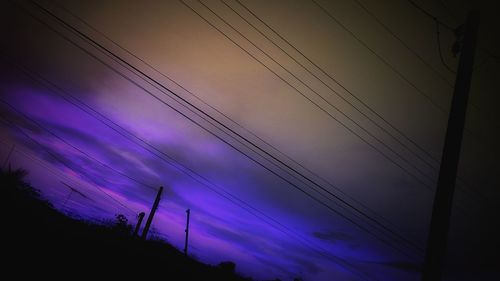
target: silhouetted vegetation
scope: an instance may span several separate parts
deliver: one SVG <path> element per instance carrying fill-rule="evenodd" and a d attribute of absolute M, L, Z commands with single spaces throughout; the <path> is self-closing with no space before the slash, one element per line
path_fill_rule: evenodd
<path fill-rule="evenodd" d="M 225 277 L 228 277 L 234 274 L 235 274 L 235 272 L 236 264 L 230 261 L 225 261 L 227 262 L 221 262 L 218 266 L 220 270 L 221 270 Z"/>
<path fill-rule="evenodd" d="M 115 222 L 109 225 L 101 225 L 71 218 L 55 210 L 51 204 L 41 199 L 39 192 L 24 181 L 27 172 L 23 170 L 9 171 L 1 171 L 0 179 L 1 193 L 5 208 L 2 231 L 4 235 L 1 248 L 3 274 L 14 279 L 23 279 L 29 275 L 29 279 L 62 278 L 68 280 L 84 278 L 100 279 L 104 276 L 111 277 L 111 280 L 141 278 L 155 277 L 165 280 L 249 280 L 235 274 L 235 263 L 225 262 L 217 266 L 210 266 L 184 256 L 184 254 L 165 242 L 156 240 L 145 241 L 131 235 L 132 229 L 124 215 L 117 215 Z"/>

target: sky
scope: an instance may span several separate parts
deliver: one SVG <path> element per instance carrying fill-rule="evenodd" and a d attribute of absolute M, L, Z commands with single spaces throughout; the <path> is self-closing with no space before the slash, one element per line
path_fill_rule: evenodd
<path fill-rule="evenodd" d="M 499 260 L 497 234 L 499 167 L 497 163 L 500 119 L 497 112 L 500 42 L 494 3 L 473 1 L 414 1 L 441 21 L 439 36 L 443 60 L 439 56 L 435 21 L 404 0 L 274 1 L 215 0 L 211 1 L 70 1 L 2 1 L 0 80 L 1 150 L 2 165 L 29 169 L 29 180 L 58 210 L 99 222 L 123 213 L 133 225 L 139 212 L 148 212 L 160 186 L 165 188 L 153 225 L 153 234 L 183 249 L 186 208 L 191 210 L 189 254 L 206 263 L 234 260 L 240 273 L 257 279 L 352 280 L 420 280 L 419 267 L 422 262 L 455 76 L 458 61 L 449 50 L 456 38 L 444 25 L 455 27 L 464 22 L 468 8 L 478 8 L 482 15 L 450 230 L 445 280 L 469 280 L 475 275 L 487 280 L 497 278 Z"/>

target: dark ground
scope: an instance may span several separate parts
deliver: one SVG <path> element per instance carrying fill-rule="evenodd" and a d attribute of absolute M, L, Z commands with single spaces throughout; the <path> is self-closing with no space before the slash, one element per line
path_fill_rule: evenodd
<path fill-rule="evenodd" d="M 114 280 L 124 278 L 128 280 L 138 278 L 142 280 L 152 277 L 163 280 L 250 280 L 241 277 L 234 273 L 234 264 L 229 262 L 218 266 L 210 266 L 187 257 L 170 245 L 160 240 L 144 241 L 129 234 L 130 227 L 112 222 L 108 225 L 100 225 L 71 218 L 55 210 L 48 202 L 41 200 L 37 191 L 23 181 L 26 172 L 19 170 L 14 171 L 1 171 L 0 187 L 0 197 L 4 203 L 2 230 L 1 260 L 3 280 L 44 279 L 101 279 L 105 277 Z"/>

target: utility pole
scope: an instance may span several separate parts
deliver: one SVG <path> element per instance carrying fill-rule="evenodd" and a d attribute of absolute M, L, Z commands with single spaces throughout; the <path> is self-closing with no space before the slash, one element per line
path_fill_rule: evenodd
<path fill-rule="evenodd" d="M 190 209 L 187 209 L 186 211 L 187 215 L 187 219 L 185 233 L 185 240 L 184 253 L 186 257 L 188 254 L 188 241 L 189 231 L 190 213 Z"/>
<path fill-rule="evenodd" d="M 140 212 L 138 215 L 138 220 L 134 231 L 133 234 L 134 237 L 139 235 L 138 234 L 140 229 L 140 227 L 144 218 L 145 214 L 144 212 Z"/>
<path fill-rule="evenodd" d="M 158 207 L 161 197 L 162 192 L 163 190 L 163 186 L 160 186 L 155 200 L 150 212 L 148 216 L 148 218 L 143 231 L 142 234 L 142 239 L 146 239 L 147 235 L 153 219 L 155 213 Z"/>
<path fill-rule="evenodd" d="M 456 78 L 455 85 L 442 156 L 437 188 L 435 194 L 432 214 L 422 277 L 422 281 L 439 281 L 442 277 L 444 259 L 446 248 L 455 184 L 463 134 L 469 92 L 473 67 L 477 33 L 479 25 L 479 14 L 476 10 L 469 13 L 465 27 L 464 38 Z"/>

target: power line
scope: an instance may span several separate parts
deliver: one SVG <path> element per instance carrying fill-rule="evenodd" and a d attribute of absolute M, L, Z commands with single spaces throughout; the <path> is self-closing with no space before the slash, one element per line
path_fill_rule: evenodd
<path fill-rule="evenodd" d="M 200 14 L 191 7 L 185 3 L 183 2 L 185 1 L 180 0 L 183 4 L 189 8 L 199 16 L 206 22 L 218 31 L 228 39 L 256 60 L 273 73 L 283 80 L 283 78 L 279 77 L 275 72 L 271 70 L 255 57 L 233 40 L 225 33 L 218 28 L 216 27 Z M 198 1 L 226 24 L 234 30 L 258 49 L 265 54 L 272 60 L 286 70 L 282 65 L 277 62 L 261 49 L 252 42 L 246 37 L 228 23 L 203 3 L 199 0 Z M 345 126 L 343 123 L 338 120 L 334 118 L 334 119 L 340 123 Z M 295 88 L 289 84 L 285 81 L 284 82 L 286 83 L 293 88 Z M 432 189 L 430 186 L 426 185 L 428 188 Z M 302 82 L 301 80 L 296 77 L 296 79 L 297 79 Z M 416 169 L 420 171 L 417 167 Z M 296 76 L 290 73 L 291 75 Z M 346 116 L 346 117 L 350 119 L 350 118 Z M 352 122 L 356 123 L 355 121 Z"/>
<path fill-rule="evenodd" d="M 281 77 L 275 73 L 275 72 L 270 69 L 246 50 L 243 48 L 233 40 L 230 38 L 223 32 L 216 27 L 197 12 L 189 6 L 182 1 L 181 2 L 203 19 L 210 25 L 214 28 L 220 32 L 227 38 L 242 49 L 244 51 L 259 62 L 260 63 L 269 70 L 276 75 L 286 83 L 293 88 L 294 88 L 301 94 L 296 88 L 291 85 Z M 424 185 L 431 189 L 431 187 L 424 183 L 418 178 L 407 170 L 405 169 L 399 164 L 395 162 L 386 155 L 382 153 L 382 155 L 389 159 L 392 162 L 396 165 L 401 168 L 409 174 L 418 181 Z M 324 109 L 320 108 L 321 109 L 326 113 L 338 121 L 335 117 L 331 116 L 328 112 L 324 111 Z M 373 145 L 367 142 L 367 144 L 368 144 L 373 147 Z M 312 102 L 307 96 L 306 99 L 307 99 Z M 346 125 L 340 122 L 338 123 L 340 123 L 344 126 Z M 314 105 L 318 105 L 314 103 L 313 101 Z M 367 141 L 361 138 L 362 140 Z"/>
<path fill-rule="evenodd" d="M 299 78 L 274 59 L 268 54 L 235 28 L 202 2 L 198 0 L 199 4 L 200 3 L 235 31 L 277 64 L 299 81 L 328 104 L 335 109 L 368 134 L 380 143 L 386 148 L 398 156 L 402 160 L 424 175 L 427 176 L 424 172 L 410 162 L 394 150 L 393 148 L 386 144 L 350 117 L 339 108 L 328 101 Z M 406 145 L 364 113 L 318 77 L 302 64 L 291 56 L 267 36 L 250 23 L 236 11 L 226 3 L 221 0 L 225 5 L 256 30 L 298 64 L 329 89 L 336 95 L 346 102 L 374 124 L 383 131 L 389 135 L 399 143 L 406 149 L 412 153 L 428 165 L 433 166 L 430 163 L 412 150 Z M 345 87 L 341 86 L 342 88 L 346 89 Z M 340 122 L 339 120 L 335 119 L 336 121 Z M 357 136 L 361 138 L 359 135 L 355 134 Z M 393 128 L 395 127 L 390 124 Z"/>
<path fill-rule="evenodd" d="M 331 207 L 310 194 L 291 181 L 263 164 L 243 151 L 203 126 L 195 120 L 165 102 L 136 82 L 114 68 L 77 44 L 67 37 L 51 27 L 41 20 L 34 16 L 39 21 L 53 31 L 72 43 L 80 49 L 105 65 L 127 80 L 135 85 L 162 103 L 171 108 L 198 126 L 244 155 L 257 164 L 270 172 L 320 204 L 324 206 L 336 214 L 342 217 L 351 223 L 370 234 L 382 242 L 399 251 L 402 251 L 390 243 L 371 232 L 366 228 Z M 48 11 L 44 7 L 39 7 L 53 17 L 69 29 L 75 32 L 85 39 L 94 43 L 94 45 L 104 50 L 117 59 L 128 65 L 144 76 L 168 91 L 176 95 L 176 94 L 146 74 L 122 59 L 122 58 L 118 56 L 76 29 Z M 317 185 L 318 184 L 301 174 L 299 174 L 303 177 Z M 357 210 L 359 214 L 364 214 L 358 210 Z M 293 169 L 289 166 L 287 165 L 288 168 Z M 34 3 L 35 5 L 39 6 L 38 4 Z M 294 171 L 298 173 L 295 169 Z M 204 112 L 198 109 L 205 114 Z"/>
<path fill-rule="evenodd" d="M 135 182 L 154 191 L 158 190 L 154 186 L 147 184 L 116 169 L 105 163 L 96 158 L 67 141 L 63 138 L 59 136 L 49 129 L 41 124 L 37 121 L 20 111 L 9 103 L 2 99 L 0 101 L 28 120 L 29 120 L 33 123 L 40 128 L 44 130 L 54 137 L 58 139 L 67 145 L 71 147 L 88 158 L 96 162 L 102 166 L 114 172 Z"/>
<path fill-rule="evenodd" d="M 438 71 L 408 44 L 404 41 L 387 25 L 378 17 L 372 12 L 359 0 L 352 0 L 360 7 L 369 15 L 381 26 L 394 38 L 398 41 L 420 61 L 425 65 L 433 72 L 444 82 L 450 87 L 453 87 L 453 84 L 442 74 Z"/>
<path fill-rule="evenodd" d="M 436 17 L 416 4 L 413 0 L 408 0 L 413 6 L 417 8 L 430 18 L 432 18 L 437 24 L 439 29 L 439 25 L 441 25 L 445 27 L 451 31 L 456 35 L 457 29 L 459 28 L 452 28 L 441 21 Z M 492 119 L 490 115 L 483 112 L 478 107 L 478 106 L 473 103 L 470 103 L 471 107 L 472 107 L 477 110 L 477 112 L 481 113 L 485 119 L 489 121 Z M 500 59 L 500 56 L 493 54 L 492 52 L 485 48 L 479 48 L 492 58 L 496 59 Z M 440 1 L 450 13 L 452 12 L 448 8 L 443 1 Z M 466 128 L 466 132 L 470 134 L 475 137 L 478 137 L 473 134 Z M 478 65 L 477 69 L 478 68 L 484 64 L 484 61 L 482 64 Z M 451 84 L 450 87 L 454 87 Z"/>
<path fill-rule="evenodd" d="M 440 77 L 450 88 L 454 86 L 427 62 L 415 51 L 399 37 L 386 25 L 371 12 L 358 0 L 353 0 L 364 10 L 376 20 L 389 33 L 417 57 L 428 67 Z M 260 18 L 241 2 L 237 0 L 234 0 L 237 2 L 251 14 L 272 31 L 279 37 L 305 58 L 312 64 L 318 68 L 324 74 L 328 76 L 351 95 L 350 91 L 332 77 L 312 61 L 277 32 Z M 437 158 L 432 155 L 405 134 L 384 119 L 377 112 L 372 112 L 375 114 L 409 141 L 415 145 L 429 157 L 430 157 L 433 162 L 438 163 Z M 460 177 L 458 177 L 459 182 L 481 199 L 483 199 L 481 194 L 474 190 Z M 480 112 L 476 105 L 472 103 L 471 106 L 488 118 L 491 119 L 491 117 L 484 113 Z M 474 134 L 468 129 L 466 127 L 466 132 L 470 135 L 478 139 L 480 138 Z M 240 14 L 229 6 L 222 0 L 220 0 L 236 13 Z M 247 23 L 253 26 L 249 21 L 242 17 Z M 438 43 L 439 51 L 441 51 L 440 41 Z M 364 103 L 355 96 L 352 96 L 362 103 Z M 267 36 L 254 27 L 257 30 L 264 36 L 267 37 Z M 432 166 L 427 161 L 426 162 L 427 165 Z M 368 105 L 364 104 L 367 107 L 371 110 Z M 417 154 L 415 155 L 423 161 Z M 485 140 L 479 139 L 483 142 Z M 268 38 L 271 42 L 273 41 Z M 281 49 L 278 45 L 277 47 Z M 485 62 L 480 65 L 479 67 Z"/>
<path fill-rule="evenodd" d="M 359 0 L 352 0 L 355 2 L 368 14 L 378 23 L 391 35 L 397 40 L 407 49 L 412 53 L 424 64 L 446 83 L 450 88 L 453 88 L 453 84 L 449 81 L 412 48 L 405 42 L 372 12 Z M 485 200 L 480 193 L 473 189 L 467 184 L 463 178 L 459 176 L 458 179 L 459 183 L 464 186 L 470 191 L 474 191 L 475 195 L 479 197 L 481 200 Z M 438 49 L 441 61 L 445 66 L 449 68 L 446 63 L 445 63 L 441 53 L 441 46 L 439 34 L 438 34 L 437 39 Z M 476 109 L 476 111 L 482 113 L 483 117 L 488 117 L 486 118 L 491 119 L 491 117 L 481 111 L 475 104 L 471 102 L 470 104 L 472 108 Z M 466 127 L 466 133 L 484 143 L 484 140 L 480 138 L 474 134 Z M 487 57 L 483 62 L 476 66 L 476 70 L 482 66 L 487 62 Z M 428 153 L 426 154 L 429 156 L 437 163 L 438 159 L 434 156 Z M 439 33 L 439 24 L 436 24 L 437 33 Z M 450 72 L 454 72 L 452 68 Z"/>
<path fill-rule="evenodd" d="M 86 195 L 82 192 L 68 184 L 62 181 L 60 182 L 64 185 L 73 192 L 74 192 L 81 196 L 82 197 L 91 201 L 94 201 L 91 199 Z"/>
<path fill-rule="evenodd" d="M 227 6 L 231 10 L 251 26 L 283 52 L 312 75 L 319 80 L 332 91 L 347 102 L 352 106 L 380 128 L 390 135 L 394 138 L 396 138 L 382 127 L 378 124 L 341 96 L 334 90 L 325 83 L 318 77 L 284 50 L 266 35 L 264 34 L 240 14 L 230 6 L 223 0 L 220 1 Z M 277 64 L 280 66 L 302 83 L 312 91 L 318 95 L 318 93 L 309 87 L 301 80 L 289 71 L 276 61 L 262 49 L 252 42 L 244 35 L 235 28 L 211 9 L 205 4 L 199 0 L 197 1 L 220 19 L 220 20 L 230 27 L 241 36 L 244 38 Z M 361 126 L 349 117 L 344 114 L 341 110 L 332 105 L 335 108 L 352 121 L 357 125 L 363 129 Z M 349 90 L 339 83 L 332 78 L 339 85 L 352 95 Z M 400 143 L 404 145 L 407 149 L 413 152 L 398 139 L 395 139 Z M 437 162 L 433 156 L 424 150 L 427 154 L 431 156 L 433 160 Z M 426 164 L 432 167 L 430 163 L 426 162 Z M 217 27 L 216 29 L 220 32 L 222 32 Z M 241 45 L 234 43 L 237 45 L 241 48 Z M 241 2 L 240 5 L 244 6 Z M 278 33 L 277 35 L 282 38 Z M 296 49 L 293 45 L 292 48 Z M 365 130 L 369 135 L 370 133 Z M 380 140 L 375 137 L 379 142 Z M 230 37 L 226 36 L 228 39 Z M 248 10 L 248 8 L 244 7 L 245 8 Z M 234 0 L 238 2 L 238 0 Z M 422 158 L 419 159 L 423 160 Z"/>
<path fill-rule="evenodd" d="M 409 137 L 403 132 L 388 121 L 380 114 L 359 98 L 351 91 L 309 58 L 275 30 L 254 13 L 246 6 L 238 0 L 234 0 L 255 18 L 269 29 L 298 53 L 319 70 L 333 81 L 344 90 L 352 97 L 359 102 L 371 112 L 392 128 L 394 130 L 401 135 L 408 141 L 414 145 L 421 151 L 437 163 L 437 162 L 430 153 L 420 145 Z M 320 78 L 291 55 L 249 21 L 223 0 L 220 0 L 229 8 L 262 35 L 271 42 L 288 56 L 322 83 L 343 100 L 372 122 L 379 128 L 389 135 L 404 147 L 428 165 L 434 168 L 434 166 L 411 149 L 399 139 L 382 126 L 369 117 L 352 103 L 345 98 L 332 88 Z"/>
<path fill-rule="evenodd" d="M 333 259 L 335 263 L 355 275 L 362 278 L 364 280 L 377 280 L 372 277 L 368 277 L 369 275 L 357 268 L 347 261 L 337 256 L 328 253 L 321 247 L 312 243 L 296 232 L 259 210 L 248 204 L 240 199 L 229 193 L 234 199 L 228 197 L 213 189 L 212 191 L 254 216 L 268 225 L 274 228 L 295 240 L 298 240 L 299 243 L 320 255 L 329 259 Z M 68 176 L 59 172 L 61 171 L 56 172 L 50 168 L 44 165 L 40 162 L 39 164 L 55 175 L 57 174 L 64 177 L 69 178 Z M 63 182 L 62 183 L 91 201 L 94 201 L 87 197 L 72 187 Z M 20 151 L 24 154 L 34 160 L 41 161 L 40 159 L 22 151 Z M 5 117 L 0 117 L 3 122 L 13 125 L 14 124 L 9 121 L 3 118 Z M 262 218 L 257 214 L 259 214 L 274 222 L 272 223 Z M 16 129 L 20 130 L 19 126 L 14 125 Z M 119 204 L 123 208 L 127 206 Z M 235 202 L 234 200 L 241 202 L 242 203 Z M 34 138 L 29 140 L 34 141 Z M 278 225 L 278 226 L 272 224 L 274 223 Z M 128 207 L 127 210 L 131 210 Z M 106 192 L 105 194 L 109 196 Z M 102 210 L 99 206 L 98 208 Z M 100 189 L 101 192 L 104 192 Z"/>
<path fill-rule="evenodd" d="M 69 181 L 74 182 L 76 181 L 60 171 L 54 169 L 45 164 L 42 159 L 27 152 L 22 150 L 18 147 L 16 147 L 15 151 L 20 153 L 29 158 L 35 161 L 42 167 L 47 171 L 51 173 L 55 176 L 64 178 Z M 86 196 L 75 187 L 74 191 L 81 195 L 85 198 L 92 202 L 96 203 L 96 201 Z M 12 123 L 6 121 L 5 117 L 0 117 L 1 122 L 8 126 L 12 126 Z M 108 211 L 94 204 L 92 207 L 99 210 L 110 213 Z M 0 139 L 0 142 L 7 144 L 5 141 Z M 119 207 L 123 209 L 124 208 L 122 205 L 118 204 Z M 64 181 L 60 181 L 62 184 L 67 185 Z M 115 204 L 118 203 L 114 200 L 110 200 Z M 109 196 L 104 197 L 109 200 Z M 99 188 L 98 191 L 103 192 Z M 75 183 L 72 184 L 75 185 Z"/>
<path fill-rule="evenodd" d="M 293 239 L 300 239 L 299 244 L 300 243 L 321 255 L 330 259 L 334 259 L 336 263 L 345 268 L 345 266 L 353 267 L 350 263 L 336 256 L 325 253 L 325 250 L 320 247 L 321 250 L 316 249 L 317 245 L 313 244 L 296 232 L 270 216 L 259 210 L 243 200 L 230 193 L 226 190 L 216 185 L 201 175 L 177 162 L 175 162 L 190 172 L 187 172 L 174 165 L 165 159 L 143 146 L 134 142 L 136 144 L 147 150 L 154 155 L 167 162 L 168 164 L 173 166 L 210 190 L 225 199 L 248 212 L 270 226 L 285 234 Z M 91 110 L 115 125 L 135 138 L 138 139 L 145 144 L 171 159 L 173 159 L 165 153 L 160 151 L 155 147 L 146 142 L 142 139 L 133 134 L 102 114 L 91 108 L 80 100 L 64 91 L 62 92 L 83 104 Z M 119 132 L 108 124 L 87 111 L 80 105 L 49 89 L 53 93 L 55 93 L 94 118 L 116 131 Z M 43 81 L 48 83 L 60 91 L 63 89 L 61 89 L 42 77 L 40 77 Z M 366 278 L 366 273 L 356 270 L 362 274 L 363 278 Z M 347 270 L 356 275 L 360 275 L 347 268 Z M 120 132 L 122 136 L 130 140 L 130 138 Z M 194 174 L 205 181 L 204 182 L 192 175 Z M 27 77 L 34 79 L 31 75 Z M 222 193 L 216 189 L 222 190 Z"/>
<path fill-rule="evenodd" d="M 303 53 L 264 21 L 246 6 L 238 0 L 234 0 L 237 2 L 246 10 L 260 22 L 277 35 L 282 40 L 288 44 L 292 48 L 301 55 L 309 62 L 317 68 L 341 87 L 348 93 L 361 103 L 399 133 L 416 146 L 436 163 L 439 162 L 436 157 L 431 154 L 402 132 L 385 119 L 361 100 L 356 97 L 355 95 L 336 80 L 313 61 L 311 60 Z M 354 0 L 368 13 L 373 16 L 375 20 L 381 24 L 391 34 L 409 50 L 413 53 L 425 64 L 439 75 L 442 75 L 433 68 L 417 53 L 396 35 L 384 24 L 377 18 L 364 6 L 356 0 Z M 235 10 L 222 0 L 222 2 L 237 14 L 250 25 L 295 61 L 304 68 L 308 69 L 291 56 L 271 39 L 262 32 Z M 474 191 L 475 195 L 479 197 L 482 201 L 484 199 L 478 192 L 474 190 L 460 177 L 457 179 L 470 191 Z M 312 72 L 311 74 L 320 80 L 320 78 L 316 77 Z M 443 76 L 443 80 L 448 83 L 445 78 Z M 469 130 L 466 131 L 472 135 Z"/>
<path fill-rule="evenodd" d="M 56 176 L 63 177 L 67 180 L 70 181 L 75 181 L 69 177 L 58 170 L 51 168 L 47 165 L 44 164 L 41 159 L 30 154 L 17 148 L 12 152 L 19 150 L 24 156 L 25 156 L 33 160 L 38 161 L 38 164 L 42 167 Z M 95 201 L 87 196 L 82 192 L 81 192 L 76 188 L 74 188 L 70 186 L 66 183 L 61 180 L 60 183 L 61 183 L 66 186 L 70 189 L 74 189 L 72 190 L 77 193 L 82 197 L 87 199 L 90 201 L 95 202 Z M 6 119 L 2 118 L 2 122 L 7 125 L 11 124 L 6 121 Z M 0 139 L 0 142 L 7 145 L 8 143 L 3 140 Z"/>
<path fill-rule="evenodd" d="M 411 81 L 385 59 L 380 55 L 376 52 L 355 34 L 343 24 L 335 17 L 325 8 L 319 4 L 316 0 L 310 0 L 331 19 L 347 32 L 362 45 L 374 55 L 388 67 L 403 80 L 410 86 L 419 94 L 424 97 L 440 111 L 442 115 L 446 116 L 448 110 L 436 103 L 433 98 L 432 98 L 421 90 Z"/>
<path fill-rule="evenodd" d="M 236 11 L 230 6 L 222 0 L 220 1 L 224 4 L 246 22 L 277 47 L 286 54 L 293 60 L 319 80 L 333 92 L 338 96 L 348 103 L 367 118 L 380 128 L 397 140 L 401 144 L 410 151 L 413 152 L 405 145 L 399 140 L 378 124 L 361 111 L 355 106 L 340 95 L 333 89 L 327 84 L 318 77 L 302 64 L 285 51 L 278 45 L 266 35 L 264 34 L 240 14 Z M 308 86 L 301 80 L 277 62 L 264 51 L 253 43 L 247 37 L 237 30 L 230 24 L 219 16 L 210 8 L 200 1 L 199 2 L 226 24 L 258 49 L 265 54 L 272 60 L 279 65 L 307 87 L 319 96 L 319 94 Z M 329 104 L 340 112 L 345 116 L 380 142 L 382 142 L 370 133 L 349 117 L 343 112 L 338 108 L 333 105 L 327 101 L 328 105 Z M 353 96 L 357 99 L 351 92 L 335 80 L 332 77 L 332 81 L 333 80 Z M 382 118 L 386 122 L 394 128 L 391 124 L 386 121 L 383 117 L 374 112 L 376 114 Z M 404 160 L 401 156 L 394 151 L 395 150 L 389 149 L 392 151 Z M 241 2 L 240 5 L 245 6 Z M 419 157 L 421 160 L 425 161 L 425 160 Z M 431 165 L 427 161 L 426 164 Z M 415 168 L 420 171 L 416 166 Z M 389 146 L 383 144 L 387 147 Z M 294 49 L 296 48 L 292 46 Z M 370 108 L 366 105 L 370 110 Z M 235 1 L 239 2 L 238 0 Z"/>
<path fill-rule="evenodd" d="M 136 68 L 125 61 L 123 62 L 125 63 L 139 72 L 143 75 L 150 79 L 153 79 L 145 74 Z M 171 91 L 162 85 L 157 82 L 158 81 L 152 80 L 159 85 L 172 93 Z M 378 225 L 387 230 L 389 230 L 384 225 L 377 222 L 376 222 Z M 361 214 L 365 217 L 375 222 L 372 218 L 362 213 L 359 214 Z M 275 156 L 269 155 L 281 163 L 285 165 L 284 163 L 274 157 Z M 116 54 L 110 53 L 114 56 L 123 61 L 124 60 L 120 58 L 115 55 Z M 99 43 L 97 43 L 91 39 L 89 39 L 93 41 L 93 43 L 99 46 Z M 399 236 L 401 240 L 405 240 L 405 238 L 403 238 L 400 236 Z M 337 197 L 335 197 L 339 200 L 344 200 Z M 210 116 L 209 116 L 208 117 L 212 119 L 214 118 Z M 220 124 L 220 122 L 216 120 L 213 120 L 219 123 Z M 318 184 L 313 182 L 313 184 L 317 185 Z M 321 186 L 318 185 L 318 187 L 322 188 L 324 190 Z M 107 52 L 111 52 L 110 51 L 106 49 Z M 332 196 L 336 196 L 330 193 L 328 194 L 331 194 Z M 342 201 L 342 202 L 346 204 L 345 201 Z M 254 146 L 255 146 L 252 142 L 251 144 Z M 255 159 L 251 159 L 254 161 L 255 163 Z M 258 164 L 262 166 L 262 164 L 260 163 Z M 309 181 L 311 180 L 309 179 L 305 178 Z M 206 115 L 207 114 L 203 112 L 203 114 L 205 114 Z M 256 147 L 259 149 L 262 149 L 258 147 Z M 265 168 L 269 170 L 267 167 Z M 102 46 L 99 47 L 103 48 Z M 222 124 L 221 124 L 221 125 L 226 126 Z M 268 152 L 263 151 L 266 153 Z M 254 150 L 253 150 L 254 152 L 256 151 Z M 301 175 L 301 176 L 305 177 L 302 175 Z"/>
<path fill-rule="evenodd" d="M 377 147 L 364 138 L 358 133 L 334 116 L 332 114 L 299 90 L 257 58 L 231 38 L 224 32 L 218 28 L 190 6 L 186 4 L 183 0 L 178 0 L 182 3 L 225 37 L 245 52 L 285 83 L 319 109 L 341 125 L 343 127 L 377 152 L 396 166 L 409 175 L 414 179 L 432 191 L 432 187 L 393 159 Z M 414 166 L 404 158 L 403 158 L 390 147 L 366 130 L 365 131 L 392 152 L 396 154 L 401 159 L 418 171 L 428 179 L 433 180 L 430 176 L 424 173 L 418 168 Z M 323 100 L 343 114 L 348 119 L 359 127 L 364 129 L 351 118 L 347 116 L 324 98 L 320 95 L 317 95 Z M 275 62 L 283 68 L 280 64 L 275 61 Z M 271 57 L 270 59 L 274 61 Z M 268 57 L 268 55 L 264 52 Z"/>
<path fill-rule="evenodd" d="M 455 30 L 456 29 L 447 24 L 443 22 L 426 10 L 417 4 L 412 0 L 407 0 L 411 5 L 423 13 L 423 14 L 432 19 L 437 23 L 443 26 L 449 30 L 454 32 Z"/>
<path fill-rule="evenodd" d="M 322 6 L 315 0 L 310 0 L 317 6 L 335 22 L 340 26 L 347 32 L 363 46 L 368 50 L 387 66 L 402 79 L 409 85 L 413 88 L 421 95 L 427 98 L 429 102 L 431 102 L 436 108 L 440 109 L 442 115 L 447 116 L 448 111 L 434 102 L 432 98 L 426 94 L 394 67 L 386 60 L 363 41 L 337 19 L 327 10 Z M 479 138 L 471 132 L 466 128 L 465 132 L 466 132 L 474 137 Z M 477 196 L 482 197 L 476 190 L 475 192 Z M 463 180 L 459 179 L 463 184 L 468 187 Z M 472 107 L 475 107 L 478 111 L 477 107 L 472 104 Z M 472 190 L 471 188 L 468 189 Z"/>
<path fill-rule="evenodd" d="M 38 161 L 38 164 L 45 169 L 50 172 L 55 176 L 62 177 L 69 181 L 73 181 L 75 180 L 71 178 L 65 174 L 58 170 L 56 170 L 43 163 L 41 158 L 39 158 L 29 153 L 18 148 L 17 148 L 12 152 L 17 152 L 17 151 L 21 153 L 25 156 L 33 160 Z M 12 125 L 12 123 L 5 121 L 7 120 L 3 117 L 2 116 L 1 120 L 6 126 Z M 0 139 L 0 140 L 3 144 L 8 145 L 8 142 L 5 141 Z M 61 183 L 63 183 L 62 180 Z"/>
<path fill-rule="evenodd" d="M 452 90 L 453 84 L 445 78 L 427 62 L 415 51 L 398 36 L 385 24 L 364 5 L 358 0 L 353 0 L 364 10 L 370 15 L 390 34 L 396 39 L 423 62 L 430 69 L 438 75 Z M 488 120 L 493 119 L 489 115 L 480 110 L 478 106 L 471 102 L 470 103 L 471 107 L 475 109 L 479 113 L 484 116 L 481 116 Z M 470 129 L 466 128 L 466 133 L 484 143 L 484 139 L 483 139 L 472 133 Z M 492 55 L 492 58 L 495 58 L 495 55 L 491 54 L 488 50 L 484 49 L 482 50 L 486 53 Z M 480 68 L 487 60 L 486 60 L 475 68 Z M 438 51 L 441 51 L 440 41 L 437 41 L 439 47 Z M 439 25 L 444 25 L 442 21 L 437 20 Z M 437 18 L 431 15 L 431 17 L 433 20 Z M 463 184 L 464 182 L 459 176 L 459 179 Z M 451 31 L 455 32 L 456 29 L 452 29 Z M 500 56 L 496 56 L 496 58 L 500 59 Z M 440 40 L 439 36 L 437 39 Z"/>
<path fill-rule="evenodd" d="M 43 145 L 28 134 L 17 125 L 15 124 L 11 121 L 2 116 L 1 118 L 5 121 L 13 126 L 21 133 L 30 140 L 44 150 L 53 158 L 57 161 L 64 165 L 67 168 L 72 171 L 74 171 L 75 170 L 68 165 L 65 161 L 61 159 L 55 154 L 50 151 Z M 112 200 L 136 216 L 136 212 L 125 205 L 105 191 L 97 185 L 93 186 Z M 92 181 L 92 178 L 88 180 Z"/>
<path fill-rule="evenodd" d="M 143 142 L 157 151 L 170 158 L 171 160 L 172 158 L 167 155 L 138 137 L 127 131 L 128 133 L 134 137 L 139 139 Z M 112 122 L 116 125 L 119 126 L 118 124 L 114 123 L 114 122 L 103 115 L 99 113 L 102 117 L 107 118 L 108 121 Z M 198 174 L 197 174 L 199 177 L 208 182 L 210 182 L 209 180 Z M 190 175 L 188 175 L 197 181 L 205 185 L 206 185 L 206 183 L 200 182 L 198 179 L 194 178 Z M 105 124 L 111 128 L 112 128 L 109 124 L 107 124 L 101 120 L 97 118 L 97 119 Z M 144 149 L 146 149 L 150 151 L 150 152 L 158 157 L 160 157 L 150 150 L 146 148 Z M 81 109 L 88 113 L 85 109 L 81 108 L 81 106 L 78 106 Z M 125 131 L 127 130 L 120 126 L 120 128 Z M 188 169 L 192 172 L 196 173 L 188 168 L 186 169 Z M 96 117 L 91 114 L 89 115 L 93 116 L 95 119 Z M 76 106 L 77 106 L 73 101 L 72 103 Z M 121 134 L 125 137 L 126 137 L 122 132 Z M 67 94 L 71 96 L 71 94 L 67 93 L 65 94 Z M 94 112 L 98 112 L 96 111 L 92 109 Z M 185 173 L 187 172 L 183 171 L 181 172 Z M 34 77 L 29 76 L 32 78 Z M 168 163 L 171 165 L 173 164 Z M 115 131 L 117 130 L 113 128 L 115 130 Z M 162 159 L 161 156 L 160 159 Z"/>
<path fill-rule="evenodd" d="M 167 79 L 172 82 L 177 86 L 181 88 L 188 93 L 198 100 L 212 109 L 236 125 L 243 130 L 273 149 L 278 152 L 286 158 L 299 166 L 306 171 L 323 181 L 327 183 L 328 185 L 363 207 L 369 210 L 376 215 L 381 217 L 361 202 L 350 196 L 339 188 L 324 178 L 318 175 L 309 169 L 293 159 L 284 153 L 276 147 L 237 122 L 216 108 L 205 101 L 195 94 L 184 87 L 168 76 L 161 72 L 150 64 L 128 50 L 89 24 L 84 20 L 73 13 L 61 5 L 57 5 L 62 9 L 83 23 L 95 32 L 99 34 L 128 54 L 132 56 L 150 68 L 154 71 Z"/>
<path fill-rule="evenodd" d="M 441 44 L 440 33 L 440 24 L 437 20 L 436 23 L 436 38 L 438 50 L 439 55 L 441 63 L 445 66 L 446 69 L 452 73 L 456 74 L 456 71 L 451 68 L 445 61 L 443 57 Z"/>

